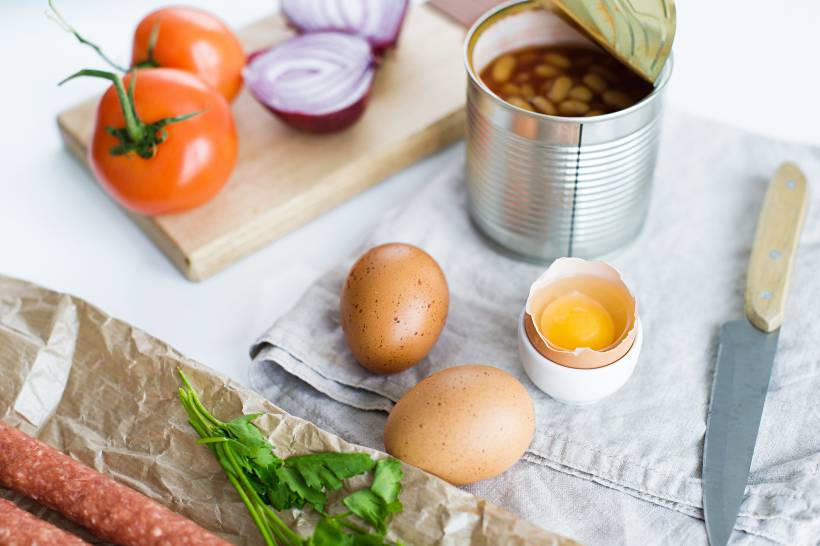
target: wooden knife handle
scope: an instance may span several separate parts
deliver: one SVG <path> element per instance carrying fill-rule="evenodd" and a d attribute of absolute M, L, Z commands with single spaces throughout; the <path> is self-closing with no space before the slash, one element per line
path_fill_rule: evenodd
<path fill-rule="evenodd" d="M 785 302 L 788 291 L 790 277 L 808 201 L 808 189 L 805 176 L 794 163 L 783 163 L 776 171 L 767 191 L 760 213 L 747 274 L 745 298 L 745 312 L 750 321 L 759 329 L 765 332 L 771 332 L 779 328 L 783 321 Z"/>

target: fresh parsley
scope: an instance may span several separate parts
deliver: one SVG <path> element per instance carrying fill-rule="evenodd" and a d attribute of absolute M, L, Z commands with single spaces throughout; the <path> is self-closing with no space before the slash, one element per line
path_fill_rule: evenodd
<path fill-rule="evenodd" d="M 249 511 L 267 546 L 403 546 L 400 541 L 393 543 L 386 540 L 387 525 L 391 517 L 403 509 L 399 498 L 403 474 L 399 461 L 390 458 L 374 461 L 367 453 L 319 453 L 281 458 L 276 455 L 273 447 L 252 422 L 262 414 L 245 415 L 228 422 L 219 421 L 204 406 L 182 370 L 178 370 L 183 384 L 179 390 L 179 398 L 188 416 L 189 423 L 199 436 L 198 443 L 209 447 Z M 304 538 L 289 528 L 273 510 L 300 509 L 311 506 L 321 517 L 312 536 Z M 327 512 L 328 492 L 341 489 L 346 479 L 370 472 L 374 473 L 371 487 L 353 492 L 341 500 L 347 511 L 334 514 Z M 369 530 L 355 522 L 354 517 L 375 530 Z"/>
<path fill-rule="evenodd" d="M 343 504 L 355 515 L 374 526 L 382 535 L 386 533 L 386 523 L 392 515 L 402 511 L 403 507 L 398 497 L 401 491 L 401 479 L 403 475 L 399 461 L 394 459 L 383 459 L 376 463 L 373 482 L 370 488 L 357 491 L 349 495 L 343 499 Z"/>

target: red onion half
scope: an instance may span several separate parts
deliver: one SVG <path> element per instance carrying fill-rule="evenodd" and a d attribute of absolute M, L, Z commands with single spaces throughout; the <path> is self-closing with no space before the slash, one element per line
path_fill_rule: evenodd
<path fill-rule="evenodd" d="M 302 32 L 327 31 L 337 31 L 360 35 L 366 39 L 377 53 L 392 47 L 396 44 L 407 9 L 409 0 L 281 0 L 282 11 L 291 24 Z"/>
<path fill-rule="evenodd" d="M 294 37 L 270 49 L 252 54 L 243 73 L 244 80 L 254 97 L 289 125 L 308 132 L 323 133 L 341 130 L 353 124 L 364 112 L 375 71 L 375 60 L 369 42 L 358 36 L 336 32 L 317 32 Z"/>

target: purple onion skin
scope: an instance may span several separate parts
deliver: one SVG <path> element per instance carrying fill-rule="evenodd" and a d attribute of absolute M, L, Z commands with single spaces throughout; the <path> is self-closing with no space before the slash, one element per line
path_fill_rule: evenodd
<path fill-rule="evenodd" d="M 288 125 L 300 131 L 316 134 L 328 134 L 337 132 L 347 129 L 360 119 L 366 108 L 370 94 L 370 89 L 358 101 L 343 109 L 338 111 L 320 115 L 279 111 L 265 105 L 270 111 Z"/>
<path fill-rule="evenodd" d="M 375 43 L 371 42 L 371 47 L 373 48 L 374 54 L 380 56 L 384 54 L 387 50 L 395 48 L 397 46 L 403 27 L 409 6 L 409 2 L 407 2 L 402 13 L 398 23 L 398 27 L 396 33 L 391 40 L 384 42 L 377 42 Z"/>
<path fill-rule="evenodd" d="M 401 26 L 397 33 L 393 38 L 393 39 L 387 42 L 370 42 L 373 50 L 374 55 L 381 57 L 385 55 L 389 50 L 393 49 L 397 46 L 401 32 Z"/>
<path fill-rule="evenodd" d="M 246 66 L 250 65 L 253 60 L 257 57 L 269 50 L 271 47 L 267 48 L 265 48 L 253 51 L 247 55 L 245 65 Z"/>

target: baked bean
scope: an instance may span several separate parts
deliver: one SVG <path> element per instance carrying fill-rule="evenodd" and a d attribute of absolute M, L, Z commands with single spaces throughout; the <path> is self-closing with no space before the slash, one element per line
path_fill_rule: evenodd
<path fill-rule="evenodd" d="M 584 102 L 588 102 L 592 100 L 593 94 L 590 89 L 582 85 L 575 85 L 570 91 L 568 95 L 571 99 L 579 100 Z"/>
<path fill-rule="evenodd" d="M 542 82 L 542 83 L 538 89 L 541 94 L 546 95 L 548 94 L 554 82 L 554 79 L 547 79 Z"/>
<path fill-rule="evenodd" d="M 602 96 L 603 101 L 608 105 L 618 109 L 624 109 L 635 103 L 630 96 L 625 93 L 615 90 L 608 90 L 603 93 Z"/>
<path fill-rule="evenodd" d="M 509 54 L 501 57 L 493 63 L 492 72 L 492 76 L 495 81 L 501 83 L 506 82 L 511 77 L 516 65 L 516 58 Z"/>
<path fill-rule="evenodd" d="M 538 52 L 534 50 L 528 50 L 530 51 L 525 50 L 518 55 L 518 62 L 525 64 L 529 64 L 535 62 L 538 58 Z"/>
<path fill-rule="evenodd" d="M 598 64 L 594 64 L 589 67 L 589 71 L 596 74 L 600 75 L 610 83 L 617 83 L 620 79 L 613 71 L 608 68 Z"/>
<path fill-rule="evenodd" d="M 563 75 L 556 78 L 548 95 L 547 96 L 552 102 L 557 103 L 563 101 L 567 96 L 573 84 L 572 79 L 568 76 Z"/>
<path fill-rule="evenodd" d="M 521 88 L 517 85 L 513 83 L 507 83 L 501 88 L 501 92 L 506 95 L 517 95 L 521 94 Z"/>
<path fill-rule="evenodd" d="M 562 69 L 566 69 L 570 67 L 571 63 L 570 59 L 566 56 L 560 53 L 554 52 L 549 52 L 542 57 L 544 61 L 554 66 Z"/>
<path fill-rule="evenodd" d="M 554 105 L 548 99 L 544 97 L 539 95 L 532 98 L 531 101 L 534 106 L 535 106 L 536 110 L 544 114 L 552 115 L 556 115 L 558 112 Z"/>
<path fill-rule="evenodd" d="M 551 115 L 580 116 L 598 116 L 630 106 L 650 93 L 652 89 L 650 85 L 602 50 L 572 45 L 538 46 L 508 52 L 499 56 L 482 71 L 480 77 L 491 91 L 509 103 L 523 109 Z"/>
<path fill-rule="evenodd" d="M 540 64 L 535 66 L 534 71 L 536 75 L 543 78 L 554 77 L 560 75 L 561 71 L 556 67 L 551 65 L 545 64 Z"/>
<path fill-rule="evenodd" d="M 507 102 L 512 105 L 529 111 L 534 111 L 532 106 L 528 102 L 521 98 L 517 96 L 513 96 L 506 99 Z"/>
<path fill-rule="evenodd" d="M 577 116 L 582 115 L 589 111 L 590 109 L 589 105 L 585 102 L 574 100 L 567 100 L 562 102 L 558 105 L 558 109 L 561 114 L 568 116 Z"/>
<path fill-rule="evenodd" d="M 598 74 L 592 72 L 588 72 L 582 79 L 583 83 L 585 84 L 596 93 L 600 94 L 606 90 L 609 86 L 604 78 Z"/>

